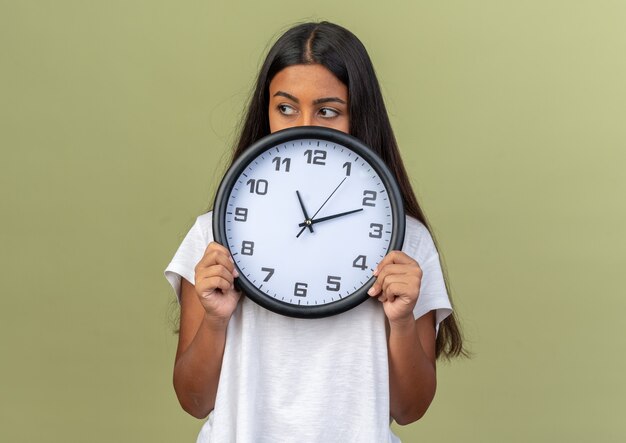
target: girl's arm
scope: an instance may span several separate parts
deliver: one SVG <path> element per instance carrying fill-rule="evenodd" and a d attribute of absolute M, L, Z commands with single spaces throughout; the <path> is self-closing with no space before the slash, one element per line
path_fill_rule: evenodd
<path fill-rule="evenodd" d="M 375 274 L 378 278 L 369 292 L 371 296 L 376 297 L 382 302 L 388 323 L 388 345 L 390 388 L 390 412 L 395 421 L 402 426 L 415 421 L 422 417 L 428 408 L 434 397 L 436 385 L 435 344 L 435 316 L 433 310 L 415 321 L 413 311 L 419 294 L 422 272 L 417 262 L 402 252 L 394 250 L 382 260 Z"/>
<path fill-rule="evenodd" d="M 179 339 L 175 362 L 173 379 L 175 391 L 183 409 L 196 418 L 205 418 L 214 407 L 225 345 L 227 324 L 237 305 L 240 295 L 234 288 L 235 269 L 225 248 L 215 243 L 211 243 L 195 270 L 195 286 L 183 278 L 181 290 L 181 313 Z"/>
<path fill-rule="evenodd" d="M 400 323 L 395 324 L 390 322 L 388 344 L 390 381 L 390 414 L 398 424 L 405 425 L 418 420 L 424 415 L 433 399 L 436 391 L 435 340 L 435 319 L 434 310 L 416 320 L 412 316 L 404 324 Z"/>

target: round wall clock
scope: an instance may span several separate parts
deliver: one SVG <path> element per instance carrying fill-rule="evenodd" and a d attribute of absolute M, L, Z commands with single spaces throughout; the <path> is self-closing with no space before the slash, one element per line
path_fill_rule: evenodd
<path fill-rule="evenodd" d="M 215 240 L 229 249 L 239 274 L 236 282 L 248 297 L 260 305 L 276 313 L 299 318 L 318 318 L 342 313 L 356 306 L 368 298 L 367 291 L 374 282 L 373 271 L 388 251 L 402 248 L 405 229 L 405 219 L 401 193 L 393 175 L 380 158 L 359 140 L 342 132 L 322 127 L 296 127 L 273 133 L 256 142 L 246 150 L 227 172 L 219 187 L 214 204 L 213 227 Z"/>

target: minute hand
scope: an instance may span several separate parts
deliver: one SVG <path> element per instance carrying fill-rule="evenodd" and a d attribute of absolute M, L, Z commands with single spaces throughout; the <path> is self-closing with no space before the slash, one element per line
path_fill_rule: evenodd
<path fill-rule="evenodd" d="M 311 220 L 310 225 L 314 224 L 329 220 L 343 216 L 361 211 L 363 210 L 363 208 L 359 208 L 359 209 L 349 211 L 336 214 Z M 300 223 L 298 226 L 303 227 L 308 225 L 305 223 Z"/>

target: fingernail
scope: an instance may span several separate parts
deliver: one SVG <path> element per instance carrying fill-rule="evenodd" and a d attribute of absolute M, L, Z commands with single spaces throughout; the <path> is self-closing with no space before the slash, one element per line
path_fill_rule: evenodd
<path fill-rule="evenodd" d="M 377 292 L 374 290 L 374 286 L 372 286 L 368 291 L 368 295 L 372 296 L 373 295 Z"/>

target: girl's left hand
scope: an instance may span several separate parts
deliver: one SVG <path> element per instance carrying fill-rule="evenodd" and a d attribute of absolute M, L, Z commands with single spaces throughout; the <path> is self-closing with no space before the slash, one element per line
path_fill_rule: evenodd
<path fill-rule="evenodd" d="M 377 297 L 383 304 L 384 312 L 390 323 L 410 319 L 414 320 L 413 313 L 419 294 L 422 275 L 422 270 L 416 261 L 401 251 L 393 251 L 384 257 L 375 270 L 374 274 L 377 278 L 374 284 L 367 293 L 372 297 Z"/>

